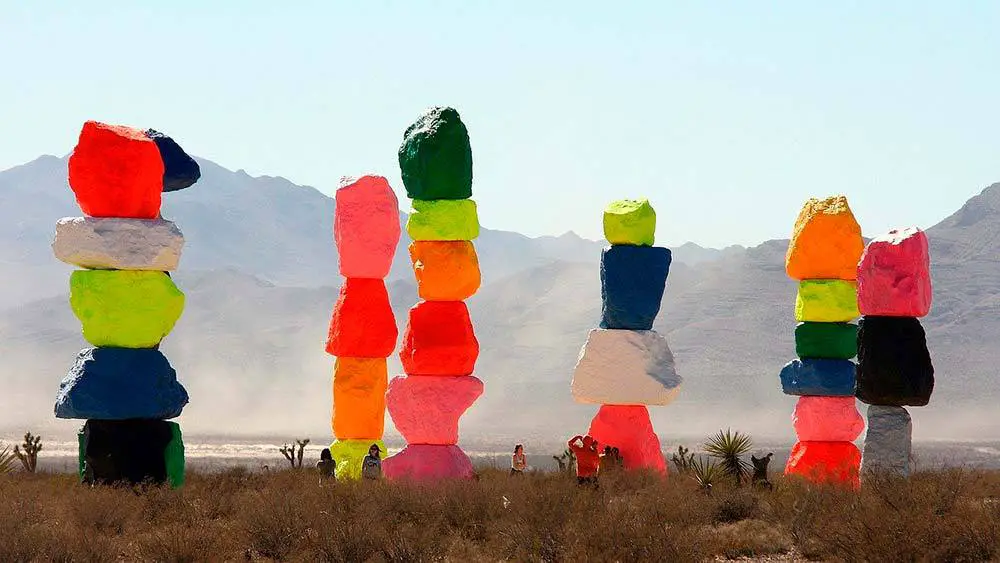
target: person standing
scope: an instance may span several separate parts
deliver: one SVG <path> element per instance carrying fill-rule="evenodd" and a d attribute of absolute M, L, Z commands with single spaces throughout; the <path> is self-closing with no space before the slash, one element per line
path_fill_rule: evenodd
<path fill-rule="evenodd" d="M 596 489 L 598 482 L 598 474 L 600 462 L 600 454 L 598 448 L 598 442 L 589 435 L 585 436 L 577 435 L 568 442 L 569 447 L 576 457 L 577 472 L 578 484 L 582 485 L 587 484 L 592 484 Z"/>
<path fill-rule="evenodd" d="M 320 475 L 320 483 L 328 479 L 336 479 L 335 472 L 336 464 L 333 459 L 329 448 L 325 448 L 321 451 L 320 458 L 316 465 Z"/>
<path fill-rule="evenodd" d="M 526 456 L 524 453 L 522 444 L 516 444 L 512 458 L 510 476 L 521 476 L 527 467 Z"/>
<path fill-rule="evenodd" d="M 368 452 L 362 462 L 362 478 L 369 480 L 376 480 L 380 479 L 382 475 L 382 471 L 380 455 L 380 447 L 376 444 L 372 444 Z"/>

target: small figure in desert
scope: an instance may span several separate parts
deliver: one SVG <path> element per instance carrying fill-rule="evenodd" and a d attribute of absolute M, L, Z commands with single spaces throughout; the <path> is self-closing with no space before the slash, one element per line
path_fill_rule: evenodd
<path fill-rule="evenodd" d="M 372 444 L 362 462 L 362 477 L 367 480 L 379 480 L 382 476 L 382 470 L 380 454 L 380 447 L 376 444 Z"/>
<path fill-rule="evenodd" d="M 522 476 L 527 467 L 526 457 L 522 444 L 516 444 L 512 457 L 510 476 Z"/>
<path fill-rule="evenodd" d="M 774 453 L 769 453 L 761 458 L 751 455 L 751 460 L 754 467 L 754 471 L 752 479 L 752 486 L 773 490 L 773 485 L 768 478 L 768 466 Z"/>
<path fill-rule="evenodd" d="M 598 443 L 595 439 L 588 435 L 584 436 L 577 435 L 568 442 L 569 447 L 576 457 L 577 474 L 578 484 L 582 485 L 587 484 L 592 485 L 596 488 L 598 484 L 598 475 L 600 463 L 600 454 L 598 448 Z"/>

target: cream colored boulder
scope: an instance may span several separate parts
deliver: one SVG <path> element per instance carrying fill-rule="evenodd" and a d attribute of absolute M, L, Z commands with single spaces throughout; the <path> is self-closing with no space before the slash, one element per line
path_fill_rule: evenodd
<path fill-rule="evenodd" d="M 184 242 L 183 234 L 173 222 L 157 219 L 67 217 L 57 221 L 55 238 L 52 245 L 55 256 L 61 261 L 84 268 L 92 269 L 171 271 L 177 268 Z"/>
<path fill-rule="evenodd" d="M 655 331 L 633 330 L 593 329 L 590 333 L 586 343 L 581 351 L 574 373 L 572 384 L 572 393 L 576 401 L 581 403 L 619 405 L 665 405 L 671 402 L 678 393 L 681 380 L 675 369 L 673 356 L 664 337 Z"/>

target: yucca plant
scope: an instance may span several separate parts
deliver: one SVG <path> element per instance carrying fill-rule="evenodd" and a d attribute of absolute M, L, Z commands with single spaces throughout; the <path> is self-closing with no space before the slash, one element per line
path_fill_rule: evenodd
<path fill-rule="evenodd" d="M 750 436 L 728 429 L 724 431 L 720 431 L 709 439 L 704 445 L 704 449 L 709 455 L 718 459 L 721 470 L 734 479 L 737 486 L 750 479 L 752 471 L 750 464 L 740 457 L 751 451 L 752 443 Z"/>
<path fill-rule="evenodd" d="M 725 471 L 717 464 L 709 459 L 700 456 L 697 458 L 692 458 L 687 467 L 693 478 L 706 493 L 711 493 L 714 484 L 726 475 Z"/>
<path fill-rule="evenodd" d="M 12 473 L 14 470 L 18 461 L 17 457 L 11 449 L 10 446 L 4 446 L 0 445 L 0 474 L 5 474 Z"/>

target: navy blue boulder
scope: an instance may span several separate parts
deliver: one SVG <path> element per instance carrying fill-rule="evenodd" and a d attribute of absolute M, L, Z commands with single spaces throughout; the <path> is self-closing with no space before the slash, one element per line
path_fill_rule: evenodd
<path fill-rule="evenodd" d="M 137 419 L 167 419 L 179 416 L 189 399 L 187 391 L 177 380 L 176 373 L 162 353 L 155 349 L 106 348 L 85 348 L 78 355 L 74 365 L 60 386 L 55 405 L 56 418 L 114 420 Z"/>
<path fill-rule="evenodd" d="M 603 250 L 601 262 L 602 316 L 600 327 L 606 329 L 650 330 L 659 311 L 671 262 L 671 253 L 669 249 L 660 247 L 621 245 L 613 245 Z"/>
<path fill-rule="evenodd" d="M 802 396 L 853 396 L 855 387 L 856 367 L 854 363 L 849 360 L 839 359 L 828 359 L 810 358 L 794 360 L 785 365 L 779 374 L 784 394 Z"/>
<path fill-rule="evenodd" d="M 163 192 L 178 191 L 189 187 L 198 181 L 201 175 L 200 168 L 196 161 L 191 157 L 170 137 L 153 129 L 149 129 L 144 132 L 146 137 L 154 141 L 159 151 L 164 165 Z"/>

